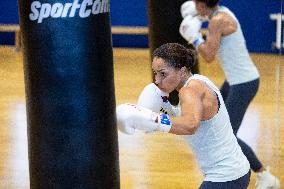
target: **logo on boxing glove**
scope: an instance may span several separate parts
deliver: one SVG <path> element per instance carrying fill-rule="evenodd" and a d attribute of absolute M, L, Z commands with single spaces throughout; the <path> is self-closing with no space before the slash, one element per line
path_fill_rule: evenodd
<path fill-rule="evenodd" d="M 158 118 L 158 122 L 160 126 L 159 130 L 165 132 L 169 132 L 169 131 L 171 128 L 171 123 L 169 115 L 162 113 L 161 113 Z"/>

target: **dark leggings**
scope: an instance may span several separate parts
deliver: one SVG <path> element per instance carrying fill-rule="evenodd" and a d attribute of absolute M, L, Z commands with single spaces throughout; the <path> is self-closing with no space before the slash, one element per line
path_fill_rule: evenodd
<path fill-rule="evenodd" d="M 250 177 L 250 170 L 247 174 L 240 178 L 232 181 L 223 182 L 219 182 L 203 181 L 203 182 L 199 188 L 200 189 L 247 189 L 248 185 L 249 185 Z"/>
<path fill-rule="evenodd" d="M 224 100 L 230 119 L 234 134 L 237 135 L 237 133 L 241 125 L 243 118 L 248 107 L 250 103 L 256 94 L 258 90 L 259 86 L 259 79 L 257 79 L 252 81 L 240 84 L 230 86 L 228 82 L 226 80 L 223 84 L 220 90 Z M 261 168 L 262 168 L 262 164 L 256 156 L 252 149 L 243 141 L 237 137 L 238 142 L 243 152 L 247 158 L 250 164 L 251 169 L 256 172 L 257 171 Z"/>

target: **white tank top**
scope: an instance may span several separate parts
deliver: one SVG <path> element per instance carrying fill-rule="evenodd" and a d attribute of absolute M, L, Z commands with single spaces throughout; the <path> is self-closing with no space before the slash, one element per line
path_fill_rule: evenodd
<path fill-rule="evenodd" d="M 230 85 L 240 84 L 254 80 L 260 77 L 257 69 L 250 57 L 246 46 L 246 42 L 243 35 L 241 27 L 238 20 L 232 12 L 227 8 L 221 5 L 216 12 L 223 12 L 231 16 L 237 23 L 237 28 L 236 32 L 221 38 L 220 48 L 218 52 L 221 66 L 225 74 L 225 76 Z"/>
<path fill-rule="evenodd" d="M 208 86 L 217 94 L 219 99 L 220 105 L 218 112 L 214 117 L 210 119 L 205 121 L 201 121 L 200 125 L 196 132 L 192 135 L 188 135 L 184 136 L 185 140 L 189 143 L 193 150 L 200 168 L 205 178 L 204 179 L 205 181 L 220 182 L 224 182 L 238 179 L 248 173 L 250 166 L 248 161 L 241 149 L 233 132 L 232 127 L 230 123 L 229 116 L 220 92 L 216 86 L 206 77 L 201 75 L 196 74 L 189 78 L 184 87 L 188 85 L 191 80 L 199 80 L 204 82 Z M 179 103 L 178 107 L 179 109 L 178 114 L 181 115 L 181 107 Z"/>

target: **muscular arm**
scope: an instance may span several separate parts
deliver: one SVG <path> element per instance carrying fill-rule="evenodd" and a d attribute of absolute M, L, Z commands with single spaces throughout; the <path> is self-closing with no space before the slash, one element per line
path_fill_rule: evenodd
<path fill-rule="evenodd" d="M 186 87 L 181 89 L 179 93 L 180 102 L 181 104 L 182 112 L 181 116 L 177 117 L 171 117 L 172 129 L 171 127 L 170 133 L 176 134 L 179 135 L 191 135 L 195 133 L 200 124 L 201 118 L 202 120 L 203 109 L 203 105 L 202 100 L 204 93 L 204 92 L 198 81 L 191 81 L 190 87 Z"/>
<path fill-rule="evenodd" d="M 221 37 L 222 33 L 222 20 L 218 19 L 219 18 L 214 18 L 209 22 L 208 29 L 208 33 L 206 41 L 203 43 L 198 47 L 198 51 L 205 60 L 209 63 L 213 61 L 215 57 L 220 46 Z"/>
<path fill-rule="evenodd" d="M 228 15 L 223 13 L 219 13 L 219 14 L 213 17 L 210 21 L 208 27 L 208 33 L 206 41 L 200 45 L 199 44 L 198 51 L 201 55 L 207 62 L 207 63 L 211 63 L 214 59 L 217 53 L 220 46 L 221 38 L 223 36 L 229 35 L 230 34 L 236 31 L 237 27 L 236 22 Z"/>

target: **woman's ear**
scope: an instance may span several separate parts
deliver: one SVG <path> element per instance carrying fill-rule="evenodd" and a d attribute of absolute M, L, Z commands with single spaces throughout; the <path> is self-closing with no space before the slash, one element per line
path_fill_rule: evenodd
<path fill-rule="evenodd" d="M 180 69 L 182 76 L 186 76 L 188 73 L 188 71 L 186 67 L 184 66 Z"/>

